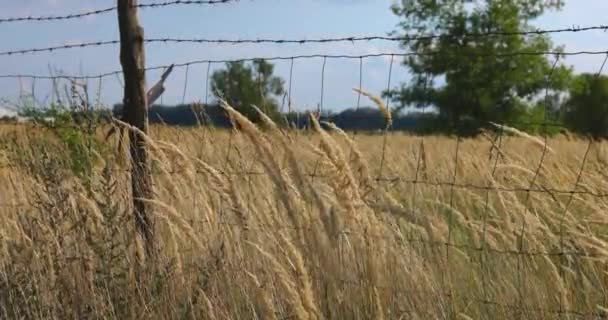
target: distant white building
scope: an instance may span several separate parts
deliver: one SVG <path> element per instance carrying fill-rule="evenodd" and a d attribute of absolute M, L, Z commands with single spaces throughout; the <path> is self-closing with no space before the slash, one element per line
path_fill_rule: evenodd
<path fill-rule="evenodd" d="M 16 117 L 17 115 L 17 113 L 11 110 L 8 110 L 0 106 L 0 117 Z"/>
<path fill-rule="evenodd" d="M 34 121 L 34 119 L 27 117 L 18 116 L 17 112 L 0 107 L 0 118 L 7 117 L 14 119 L 19 123 L 28 123 Z M 56 120 L 52 117 L 47 117 L 40 119 L 48 123 L 52 123 Z"/>

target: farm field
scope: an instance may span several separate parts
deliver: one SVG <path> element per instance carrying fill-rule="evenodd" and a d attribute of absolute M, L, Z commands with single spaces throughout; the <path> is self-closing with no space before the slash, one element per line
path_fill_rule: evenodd
<path fill-rule="evenodd" d="M 547 149 L 542 138 L 491 133 L 475 138 L 436 136 L 346 134 L 338 130 L 310 132 L 286 132 L 273 129 L 262 130 L 243 121 L 240 131 L 151 126 L 149 140 L 157 199 L 152 201 L 158 240 L 158 261 L 144 260 L 142 244 L 136 238 L 130 209 L 127 149 L 120 151 L 116 135 L 104 142 L 105 128 L 90 136 L 69 131 L 56 132 L 28 124 L 0 124 L 0 318 L 47 319 L 525 319 L 597 319 L 608 316 L 608 144 L 564 135 L 547 139 Z"/>
<path fill-rule="evenodd" d="M 304 1 L 174 0 L 58 1 L 3 1 L 0 25 L 8 33 L 0 50 L 0 320 L 133 319 L 233 320 L 500 319 L 608 320 L 608 51 L 605 47 L 607 2 L 594 0 Z"/>

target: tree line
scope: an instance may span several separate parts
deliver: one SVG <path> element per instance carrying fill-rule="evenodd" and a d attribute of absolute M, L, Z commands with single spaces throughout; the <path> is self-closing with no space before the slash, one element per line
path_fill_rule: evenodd
<path fill-rule="evenodd" d="M 232 123 L 222 108 L 217 104 L 204 105 L 198 104 L 182 104 L 178 105 L 152 105 L 149 110 L 149 123 L 177 126 L 188 126 L 209 125 L 222 128 L 230 128 Z M 370 132 L 382 130 L 386 127 L 386 121 L 383 114 L 376 108 L 366 106 L 358 109 L 349 109 L 339 112 L 329 112 L 319 115 L 319 120 L 331 122 L 344 130 L 351 131 L 363 131 Z M 422 133 L 434 133 L 437 119 L 434 114 L 413 113 L 396 116 L 393 120 L 392 130 Z M 278 113 L 278 112 L 273 114 L 274 121 L 280 125 L 292 128 L 305 129 L 310 127 L 309 112 Z M 122 114 L 122 104 L 116 104 L 113 111 L 114 116 Z M 257 115 L 253 118 L 257 122 Z"/>
<path fill-rule="evenodd" d="M 598 138 L 608 136 L 608 77 L 589 73 L 577 74 L 557 56 L 551 57 L 541 54 L 517 55 L 513 52 L 561 52 L 564 48 L 554 45 L 547 34 L 524 33 L 535 30 L 533 22 L 548 11 L 562 9 L 564 0 L 399 0 L 392 5 L 391 11 L 401 19 L 390 35 L 406 38 L 410 35 L 446 35 L 450 36 L 411 37 L 400 44 L 405 51 L 420 53 L 405 57 L 399 72 L 408 72 L 411 76 L 408 81 L 382 92 L 382 97 L 392 101 L 393 130 L 403 130 L 421 133 L 457 133 L 474 134 L 492 123 L 502 124 L 533 133 L 556 133 L 561 126 L 573 132 Z M 279 106 L 285 104 L 285 80 L 274 74 L 274 65 L 262 59 L 249 62 L 230 62 L 212 74 L 211 87 L 214 97 L 223 99 L 254 122 L 259 120 L 254 105 L 279 123 L 300 127 L 306 127 L 307 115 L 282 113 Z M 218 105 L 201 106 L 193 104 L 182 106 L 167 106 L 157 105 L 149 107 L 150 121 L 182 125 L 201 123 L 229 126 L 230 122 Z M 345 130 L 377 130 L 385 127 L 381 113 L 372 107 L 319 115 L 325 120 L 332 121 Z M 113 113 L 120 113 L 121 108 L 118 104 Z M 415 112 L 405 113 L 404 110 L 414 108 Z M 431 110 L 423 114 L 421 110 Z"/>
<path fill-rule="evenodd" d="M 402 41 L 401 46 L 404 50 L 420 54 L 408 56 L 402 61 L 403 69 L 411 74 L 410 80 L 382 93 L 383 97 L 391 100 L 396 109 L 392 111 L 396 129 L 439 132 L 457 132 L 474 133 L 491 123 L 498 123 L 537 133 L 544 131 L 555 132 L 559 126 L 580 134 L 602 137 L 608 135 L 608 77 L 589 73 L 577 74 L 557 56 L 551 57 L 542 54 L 520 55 L 510 54 L 516 52 L 562 52 L 564 48 L 554 45 L 547 34 L 523 33 L 535 30 L 532 22 L 550 10 L 562 10 L 564 0 L 485 0 L 479 1 L 457 0 L 402 0 L 394 3 L 390 9 L 401 19 L 391 35 L 406 38 L 410 35 L 450 35 L 441 37 L 419 37 Z M 216 71 L 212 77 L 212 89 L 217 98 L 222 98 L 253 120 L 258 120 L 252 104 L 275 118 L 286 117 L 278 111 L 279 100 L 284 97 L 284 80 L 273 74 L 274 66 L 265 60 L 257 60 L 250 63 L 234 62 L 226 64 L 225 69 Z M 351 109 L 328 117 L 346 129 L 357 128 L 378 129 L 383 127 L 378 123 L 379 113 L 367 109 L 355 111 Z M 411 108 L 433 110 L 432 115 L 403 114 L 403 110 Z M 493 34 L 490 36 L 474 36 L 481 34 Z"/>

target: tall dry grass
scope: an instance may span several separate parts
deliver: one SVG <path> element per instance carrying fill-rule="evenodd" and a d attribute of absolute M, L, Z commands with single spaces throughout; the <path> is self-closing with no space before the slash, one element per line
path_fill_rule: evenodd
<path fill-rule="evenodd" d="M 550 151 L 539 168 L 542 150 L 537 141 L 524 137 L 462 139 L 458 144 L 455 138 L 432 136 L 423 138 L 389 132 L 385 155 L 381 136 L 359 135 L 355 140 L 337 128 L 327 131 L 315 122 L 312 132 L 286 132 L 278 130 L 267 118 L 262 130 L 228 107 L 242 131 L 231 132 L 206 128 L 182 129 L 152 126 L 150 136 L 156 198 L 152 201 L 162 255 L 154 263 L 144 260 L 129 211 L 129 189 L 126 153 L 116 149 L 117 141 L 90 148 L 85 160 L 92 165 L 84 176 L 73 174 L 73 152 L 44 129 L 23 126 L 1 127 L 0 212 L 0 319 L 467 319 L 513 319 L 593 318 L 607 315 L 608 198 L 596 196 L 608 191 L 606 143 L 592 143 L 581 177 L 577 179 L 588 143 L 583 139 L 550 138 Z M 566 193 L 576 186 L 581 193 Z M 381 178 L 376 175 L 382 160 Z"/>

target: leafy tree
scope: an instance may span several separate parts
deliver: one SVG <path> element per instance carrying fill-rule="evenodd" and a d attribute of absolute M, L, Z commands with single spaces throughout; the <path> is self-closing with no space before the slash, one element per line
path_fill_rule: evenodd
<path fill-rule="evenodd" d="M 508 123 L 522 119 L 528 112 L 529 107 L 537 104 L 535 100 L 543 99 L 545 87 L 554 93 L 564 89 L 571 71 L 560 63 L 554 68 L 546 55 L 509 55 L 514 52 L 541 52 L 561 49 L 552 47 L 550 39 L 544 35 L 512 35 L 474 36 L 481 33 L 514 33 L 532 30 L 531 21 L 550 9 L 561 9 L 564 0 L 401 0 L 392 6 L 393 13 L 403 18 L 392 35 L 405 37 L 409 34 L 451 35 L 440 37 L 430 37 L 402 42 L 402 48 L 421 54 L 406 57 L 403 64 L 411 70 L 413 76 L 410 81 L 385 93 L 397 102 L 398 108 L 434 106 L 449 125 L 455 125 L 465 120 L 470 124 L 478 126 L 490 121 Z"/>
<path fill-rule="evenodd" d="M 596 138 L 601 137 L 606 137 L 608 134 L 608 77 L 585 73 L 577 76 L 573 80 L 569 90 L 569 98 L 564 106 L 564 122 L 568 128 L 579 133 L 587 134 Z"/>
<path fill-rule="evenodd" d="M 278 113 L 278 103 L 276 98 L 284 93 L 284 80 L 279 77 L 273 75 L 274 69 L 273 65 L 264 60 L 253 60 L 250 66 L 242 62 L 230 62 L 226 64 L 226 69 L 215 71 L 212 76 L 212 86 L 214 94 L 217 98 L 221 98 L 227 101 L 230 105 L 253 121 L 257 121 L 258 117 L 257 112 L 252 108 L 252 104 L 256 106 L 266 113 L 269 117 L 275 117 Z"/>

